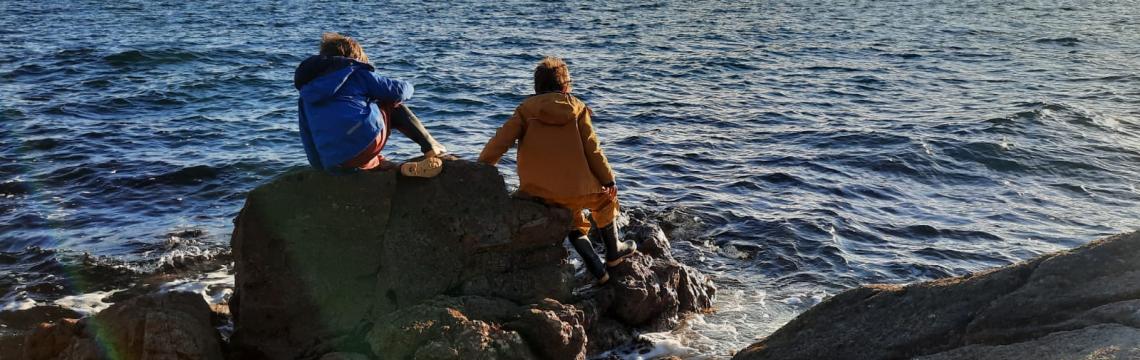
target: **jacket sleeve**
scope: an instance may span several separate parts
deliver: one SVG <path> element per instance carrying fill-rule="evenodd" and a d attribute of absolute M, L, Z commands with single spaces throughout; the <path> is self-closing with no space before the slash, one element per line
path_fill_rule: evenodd
<path fill-rule="evenodd" d="M 394 103 L 403 102 L 410 99 L 413 96 L 414 88 L 411 83 L 404 81 L 388 78 L 367 70 L 365 78 L 365 91 L 367 96 L 385 103 Z"/>
<path fill-rule="evenodd" d="M 599 141 L 593 128 L 590 115 L 593 112 L 587 108 L 578 118 L 578 126 L 585 155 L 590 169 L 597 180 L 604 185 L 611 185 L 616 181 L 610 165 L 600 146 Z"/>
<path fill-rule="evenodd" d="M 305 112 L 304 106 L 302 100 L 298 100 L 299 122 L 299 127 L 300 135 L 309 165 L 318 169 L 323 169 L 320 158 L 314 143 Z"/>
<path fill-rule="evenodd" d="M 523 120 L 518 109 L 516 109 L 512 116 L 507 120 L 505 124 L 498 129 L 495 134 L 486 144 L 480 154 L 478 160 L 481 163 L 492 165 L 496 165 L 501 158 L 518 139 L 522 135 L 524 126 Z"/>

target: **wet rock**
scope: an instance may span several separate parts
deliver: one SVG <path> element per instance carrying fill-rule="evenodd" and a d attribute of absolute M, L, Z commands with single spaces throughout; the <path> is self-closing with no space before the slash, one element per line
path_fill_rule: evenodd
<path fill-rule="evenodd" d="M 499 299 L 475 297 L 453 298 L 444 297 L 402 309 L 382 316 L 375 321 L 376 325 L 367 336 L 374 354 L 383 354 L 385 358 L 402 359 L 459 359 L 461 354 L 466 358 L 495 359 L 536 359 L 519 333 L 495 325 L 494 319 L 503 319 L 515 311 L 516 306 L 508 301 Z"/>
<path fill-rule="evenodd" d="M 654 225 L 630 225 L 626 232 L 626 238 L 638 241 L 639 252 L 611 270 L 611 277 L 613 284 L 606 288 L 614 293 L 607 297 L 613 299 L 611 312 L 625 324 L 642 326 L 657 322 L 650 327 L 659 330 L 673 327 L 678 323 L 680 313 L 701 312 L 710 308 L 715 289 L 710 280 L 700 273 L 689 267 L 674 261 L 670 250 L 669 243 L 661 229 Z"/>
<path fill-rule="evenodd" d="M 54 359 L 78 339 L 82 338 L 83 334 L 82 327 L 78 326 L 79 319 L 65 319 L 54 323 L 42 323 L 26 337 L 24 339 L 22 358 L 29 360 Z"/>
<path fill-rule="evenodd" d="M 55 324 L 44 324 L 27 336 L 24 347 L 24 359 L 175 359 L 182 358 L 205 359 L 222 359 L 222 350 L 218 334 L 210 322 L 211 312 L 204 300 L 198 294 L 184 293 L 164 293 L 138 297 L 112 306 L 96 315 L 78 321 L 65 320 Z"/>
<path fill-rule="evenodd" d="M 334 176 L 307 170 L 288 173 L 252 191 L 236 222 L 232 242 L 236 274 L 236 291 L 229 305 L 236 325 L 231 344 L 244 356 L 277 359 L 301 357 L 318 358 L 331 352 L 349 352 L 390 359 L 419 358 L 583 359 L 600 345 L 631 338 L 634 330 L 670 325 L 684 312 L 707 310 L 715 291 L 706 277 L 673 260 L 662 231 L 646 223 L 631 228 L 627 237 L 643 243 L 646 250 L 615 271 L 614 280 L 606 287 L 575 291 L 576 280 L 564 240 L 570 221 L 567 210 L 509 196 L 497 169 L 464 161 L 448 161 L 439 177 L 428 179 L 398 177 L 395 172 L 364 172 L 347 176 Z"/>
<path fill-rule="evenodd" d="M 27 309 L 12 311 L 0 311 L 0 359 L 17 359 L 22 356 L 28 334 L 43 330 L 40 329 L 65 321 L 74 321 L 82 316 L 78 313 L 72 310 L 53 305 L 47 306 L 40 305 Z"/>
<path fill-rule="evenodd" d="M 1025 262 L 978 274 L 902 286 L 878 285 L 861 287 L 841 293 L 813 307 L 765 339 L 741 351 L 734 359 L 836 359 L 845 358 L 888 359 L 928 356 L 932 359 L 972 358 L 976 359 L 1030 358 L 1039 359 L 1104 358 L 1133 358 L 1137 355 L 1136 334 L 1140 324 L 1140 237 L 1140 232 L 1101 239 L 1075 249 L 1044 256 Z"/>
<path fill-rule="evenodd" d="M 504 319 L 504 328 L 519 332 L 536 354 L 542 359 L 556 359 L 579 360 L 585 359 L 587 354 L 585 329 L 582 323 L 583 312 L 572 305 L 565 305 L 551 299 L 546 299 L 541 302 L 516 310 L 510 319 Z"/>

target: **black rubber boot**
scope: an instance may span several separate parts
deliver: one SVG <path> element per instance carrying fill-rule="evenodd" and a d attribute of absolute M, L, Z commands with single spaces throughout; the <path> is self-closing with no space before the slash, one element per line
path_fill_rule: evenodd
<path fill-rule="evenodd" d="M 590 241 L 587 236 L 582 234 L 575 229 L 568 234 L 568 239 L 582 259 L 587 270 L 596 278 L 599 285 L 606 283 L 609 279 L 606 268 L 593 248 Z"/>
<path fill-rule="evenodd" d="M 434 157 L 446 153 L 446 149 L 430 135 L 416 115 L 405 105 L 401 104 L 395 108 L 390 113 L 389 123 L 392 128 L 397 130 L 421 147 L 421 152 L 430 155 L 427 157 Z"/>
<path fill-rule="evenodd" d="M 619 265 L 623 262 L 625 258 L 631 255 L 636 251 L 637 247 L 636 243 L 628 240 L 619 242 L 618 237 L 617 228 L 613 223 L 603 228 L 598 229 L 599 236 L 603 239 L 606 250 L 606 267 L 614 267 Z"/>

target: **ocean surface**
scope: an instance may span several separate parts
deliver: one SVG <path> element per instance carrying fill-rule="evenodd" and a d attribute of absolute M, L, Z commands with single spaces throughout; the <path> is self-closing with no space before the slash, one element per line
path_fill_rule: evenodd
<path fill-rule="evenodd" d="M 226 262 L 232 222 L 249 190 L 284 171 L 307 165 L 298 138 L 293 67 L 315 51 L 322 31 L 340 31 L 359 39 L 380 73 L 416 84 L 412 106 L 436 137 L 457 154 L 470 160 L 531 89 L 532 66 L 544 55 L 560 55 L 570 64 L 576 93 L 596 111 L 595 124 L 619 179 L 620 195 L 627 208 L 668 222 L 679 258 L 713 276 L 719 288 L 716 313 L 693 319 L 674 333 L 651 334 L 661 345 L 655 350 L 695 358 L 721 358 L 769 333 L 826 296 L 865 283 L 903 283 L 961 275 L 1077 246 L 1102 236 L 1140 229 L 1140 6 L 1136 2 L 1014 1 L 804 1 L 605 3 L 303 3 L 254 0 L 239 3 L 163 1 L 0 2 L 0 310 L 13 310 L 53 302 L 90 310 L 104 296 L 149 274 L 206 262 Z M 225 268 L 184 272 L 177 285 L 197 292 L 226 282 Z M 417 147 L 397 136 L 386 151 L 392 158 L 414 157 Z M 499 166 L 513 183 L 513 161 Z"/>

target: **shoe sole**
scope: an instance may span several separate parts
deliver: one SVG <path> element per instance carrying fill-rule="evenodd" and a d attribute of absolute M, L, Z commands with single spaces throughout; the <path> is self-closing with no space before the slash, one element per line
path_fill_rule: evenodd
<path fill-rule="evenodd" d="M 606 265 L 608 267 L 615 267 L 623 263 L 625 259 L 631 256 L 636 253 L 637 253 L 636 249 L 635 251 L 632 251 L 627 254 L 622 256 L 617 259 L 611 260 L 607 260 Z"/>
<path fill-rule="evenodd" d="M 439 158 L 427 158 L 420 161 L 405 163 L 400 166 L 401 172 L 404 176 L 413 177 L 430 178 L 438 175 L 442 171 L 443 163 Z"/>

